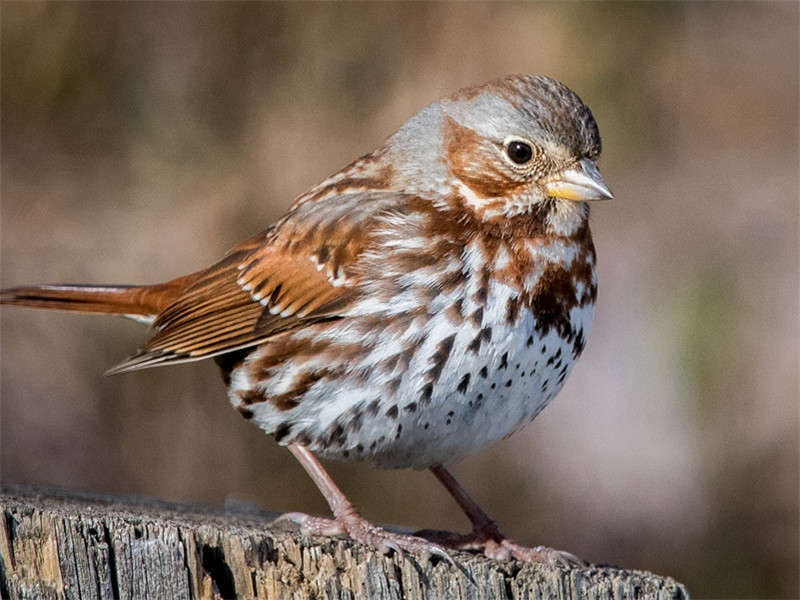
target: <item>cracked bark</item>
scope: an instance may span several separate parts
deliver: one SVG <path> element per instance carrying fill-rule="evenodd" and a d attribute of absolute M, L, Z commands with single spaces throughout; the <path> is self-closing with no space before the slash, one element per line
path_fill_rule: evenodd
<path fill-rule="evenodd" d="M 676 600 L 689 597 L 685 587 L 671 579 L 646 572 L 606 567 L 573 568 L 494 561 L 473 554 L 453 552 L 456 567 L 439 560 L 427 561 L 411 557 L 378 554 L 341 537 L 303 537 L 293 526 L 269 527 L 270 515 L 209 510 L 169 504 L 153 500 L 135 500 L 81 495 L 57 490 L 5 485 L 0 494 L 0 592 L 3 598 L 38 599 L 174 598 L 179 599 L 216 598 L 375 598 L 400 599 L 441 598 L 474 599 L 522 598 Z"/>

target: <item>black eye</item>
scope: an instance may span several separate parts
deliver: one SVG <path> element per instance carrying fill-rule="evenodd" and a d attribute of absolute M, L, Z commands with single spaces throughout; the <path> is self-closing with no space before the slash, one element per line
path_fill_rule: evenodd
<path fill-rule="evenodd" d="M 524 142 L 516 140 L 510 142 L 507 147 L 507 153 L 509 157 L 514 163 L 522 165 L 530 161 L 533 155 L 533 151 L 530 145 Z"/>

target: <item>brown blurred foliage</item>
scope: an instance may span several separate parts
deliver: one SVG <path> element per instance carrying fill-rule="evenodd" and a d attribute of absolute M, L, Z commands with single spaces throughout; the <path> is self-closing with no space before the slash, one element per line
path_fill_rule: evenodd
<path fill-rule="evenodd" d="M 306 188 L 377 145 L 415 111 L 452 89 L 515 71 L 553 75 L 578 91 L 597 116 L 605 147 L 601 168 L 617 197 L 592 213 L 600 262 L 599 312 L 587 350 L 559 399 L 523 432 L 454 468 L 464 483 L 507 532 L 522 542 L 563 548 L 591 560 L 649 569 L 684 581 L 695 597 L 798 597 L 798 70 L 798 3 L 199 3 L 1 3 L 0 10 L 1 285 L 41 282 L 155 282 L 205 266 L 241 239 L 266 227 Z M 327 511 L 317 491 L 287 453 L 228 408 L 214 365 L 201 363 L 106 378 L 101 373 L 142 343 L 146 333 L 133 322 L 12 309 L 2 310 L 1 479 L 208 504 L 240 497 L 272 510 Z M 456 507 L 428 474 L 331 464 L 332 473 L 368 518 L 415 526 L 466 529 Z"/>

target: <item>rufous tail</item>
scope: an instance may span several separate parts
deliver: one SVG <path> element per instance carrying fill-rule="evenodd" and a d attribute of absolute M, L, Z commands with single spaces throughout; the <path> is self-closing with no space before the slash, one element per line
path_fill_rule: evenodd
<path fill-rule="evenodd" d="M 170 282 L 154 285 L 130 286 L 82 285 L 42 285 L 18 287 L 0 290 L 0 304 L 93 313 L 124 315 L 149 319 L 159 314 L 183 292 L 189 284 L 188 276 Z"/>

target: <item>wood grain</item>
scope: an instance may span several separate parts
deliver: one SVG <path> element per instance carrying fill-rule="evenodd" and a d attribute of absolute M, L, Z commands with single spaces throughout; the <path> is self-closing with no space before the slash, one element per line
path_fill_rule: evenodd
<path fill-rule="evenodd" d="M 493 561 L 477 555 L 454 551 L 455 566 L 440 560 L 426 561 L 415 557 L 377 554 L 342 537 L 304 537 L 292 526 L 270 526 L 273 515 L 208 509 L 170 504 L 148 499 L 125 499 L 85 495 L 60 490 L 4 485 L 0 494 L 0 588 L 3 598 L 24 599 L 127 599 L 160 598 L 173 599 L 218 598 L 416 599 L 429 598 L 480 599 L 522 598 L 676 600 L 688 598 L 688 591 L 674 580 L 645 572 L 606 567 L 572 568 Z"/>

